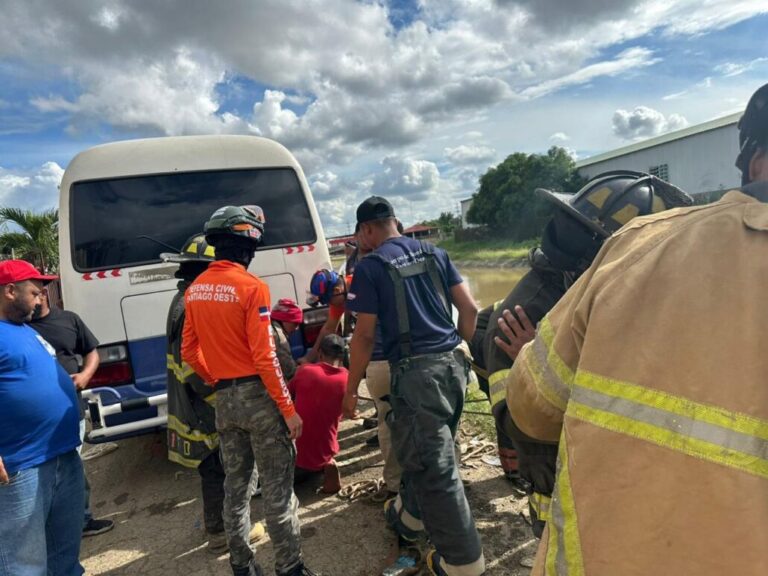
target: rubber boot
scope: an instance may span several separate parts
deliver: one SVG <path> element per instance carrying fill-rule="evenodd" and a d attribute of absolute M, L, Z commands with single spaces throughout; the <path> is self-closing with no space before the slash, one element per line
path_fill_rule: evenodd
<path fill-rule="evenodd" d="M 248 566 L 241 567 L 237 567 L 231 564 L 232 571 L 234 576 L 264 576 L 263 570 L 257 562 L 253 558 Z"/>

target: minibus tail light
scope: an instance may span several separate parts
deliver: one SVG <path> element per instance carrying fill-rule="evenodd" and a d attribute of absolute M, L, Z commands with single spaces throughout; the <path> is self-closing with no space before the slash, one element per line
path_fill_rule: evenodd
<path fill-rule="evenodd" d="M 100 363 L 96 372 L 88 384 L 87 388 L 108 387 L 118 386 L 131 383 L 133 379 L 132 369 L 129 360 L 127 346 L 123 344 L 114 344 L 110 345 L 97 347 L 100 359 Z"/>

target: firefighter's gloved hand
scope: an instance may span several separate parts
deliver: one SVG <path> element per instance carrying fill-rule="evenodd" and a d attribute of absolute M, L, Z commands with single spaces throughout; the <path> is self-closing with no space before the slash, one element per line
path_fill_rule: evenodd
<path fill-rule="evenodd" d="M 494 338 L 496 345 L 514 361 L 524 345 L 534 339 L 536 334 L 535 328 L 527 316 L 523 308 L 519 305 L 515 307 L 515 314 L 505 309 L 502 314 L 502 318 L 497 319 L 499 327 L 509 341 L 508 342 L 498 336 Z"/>
<path fill-rule="evenodd" d="M 298 413 L 294 413 L 294 415 L 288 418 L 285 418 L 285 421 L 288 427 L 289 431 L 289 438 L 293 440 L 297 439 L 301 436 L 303 427 L 303 422 L 301 418 Z"/>

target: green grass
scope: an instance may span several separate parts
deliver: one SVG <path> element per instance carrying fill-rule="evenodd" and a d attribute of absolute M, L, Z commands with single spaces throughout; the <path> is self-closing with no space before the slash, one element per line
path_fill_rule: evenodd
<path fill-rule="evenodd" d="M 467 391 L 462 421 L 466 429 L 474 435 L 480 435 L 484 436 L 486 440 L 495 441 L 496 435 L 494 418 L 492 417 L 490 404 L 484 392 L 480 390 L 475 378 L 470 383 Z M 467 411 L 473 412 L 469 415 Z"/>
<path fill-rule="evenodd" d="M 439 242 L 439 246 L 447 251 L 453 261 L 474 261 L 478 260 L 494 262 L 500 262 L 524 259 L 532 248 L 540 244 L 540 239 L 535 239 L 518 242 L 501 239 L 477 241 L 458 242 L 450 238 Z"/>

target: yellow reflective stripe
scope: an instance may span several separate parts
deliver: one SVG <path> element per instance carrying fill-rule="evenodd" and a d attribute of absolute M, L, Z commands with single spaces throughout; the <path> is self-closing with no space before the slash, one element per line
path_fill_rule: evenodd
<path fill-rule="evenodd" d="M 215 449 L 219 442 L 218 433 L 206 434 L 197 430 L 193 430 L 187 425 L 181 422 L 176 416 L 169 414 L 167 418 L 167 428 L 174 431 L 182 438 L 195 442 L 202 442 L 210 449 Z"/>
<path fill-rule="evenodd" d="M 502 401 L 505 401 L 506 397 L 506 378 L 510 371 L 510 369 L 503 369 L 505 370 L 500 370 L 493 373 L 488 377 L 490 397 L 490 402 L 492 407 Z"/>
<path fill-rule="evenodd" d="M 743 471 L 764 478 L 768 478 L 768 421 L 696 402 L 629 383 L 619 382 L 580 371 L 566 414 L 599 427 L 634 437 L 700 459 Z"/>
<path fill-rule="evenodd" d="M 215 391 L 204 398 L 204 401 L 210 405 L 215 408 L 216 402 L 216 395 Z"/>
<path fill-rule="evenodd" d="M 609 379 L 586 371 L 580 371 L 576 383 L 581 387 L 593 390 L 608 395 L 652 407 L 733 431 L 763 439 L 768 441 L 768 421 L 741 413 L 729 411 L 720 407 L 700 403 L 661 391 L 648 388 L 628 382 Z"/>
<path fill-rule="evenodd" d="M 545 332 L 538 335 L 526 350 L 526 353 L 518 357 L 518 362 L 522 361 L 527 367 L 539 393 L 550 403 L 565 412 L 570 392 L 569 386 L 572 380 L 564 381 L 558 374 L 554 367 L 558 361 L 562 363 L 554 351 L 550 350 L 551 340 L 549 346 L 545 336 L 551 334 L 551 327 L 547 324 L 550 333 Z"/>
<path fill-rule="evenodd" d="M 184 361 L 181 365 L 176 362 L 174 356 L 171 354 L 167 354 L 167 368 L 173 372 L 177 380 L 181 383 L 185 383 L 190 376 L 194 374 L 194 370 L 186 363 Z"/>
<path fill-rule="evenodd" d="M 201 460 L 192 459 L 186 458 L 182 456 L 177 452 L 169 451 L 168 455 L 168 459 L 171 461 L 184 466 L 192 468 L 196 468 L 201 464 Z"/>
<path fill-rule="evenodd" d="M 531 506 L 536 513 L 537 519 L 544 522 L 549 521 L 550 517 L 551 497 L 534 491 L 529 497 L 529 502 Z"/>
<path fill-rule="evenodd" d="M 550 530 L 549 543 L 545 563 L 545 573 L 549 576 L 584 576 L 584 568 L 575 505 L 570 479 L 566 435 L 562 434 L 560 441 L 558 459 L 558 473 L 555 488 L 551 502 L 551 512 L 549 524 Z"/>
<path fill-rule="evenodd" d="M 559 379 L 566 387 L 570 386 L 574 379 L 574 372 L 560 357 L 554 350 L 554 330 L 547 315 L 542 320 L 537 328 L 537 335 L 540 334 L 547 350 L 547 362 L 552 368 Z"/>

